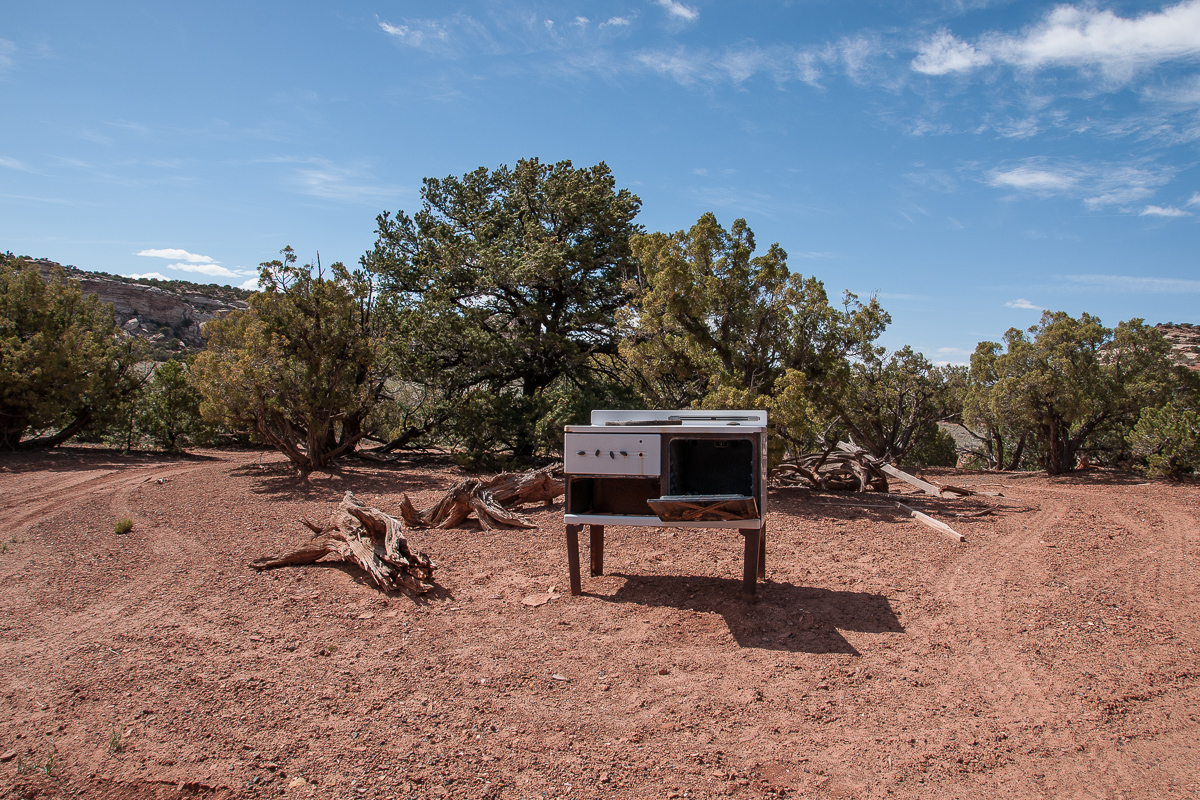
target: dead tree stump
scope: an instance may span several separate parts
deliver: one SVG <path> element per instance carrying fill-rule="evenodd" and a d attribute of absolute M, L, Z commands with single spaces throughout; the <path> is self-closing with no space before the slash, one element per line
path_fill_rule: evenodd
<path fill-rule="evenodd" d="M 493 530 L 504 527 L 537 528 L 533 522 L 509 509 L 526 503 L 541 502 L 547 505 L 566 491 L 562 477 L 563 464 L 555 464 L 544 468 L 518 473 L 502 473 L 488 480 L 465 479 L 452 486 L 436 503 L 423 510 L 418 510 L 405 493 L 400 508 L 401 515 L 408 526 L 414 528 L 430 527 L 444 529 L 456 527 L 466 521 L 473 512 L 483 530 Z"/>
<path fill-rule="evenodd" d="M 250 567 L 259 571 L 278 567 L 313 563 L 327 556 L 335 556 L 356 563 L 364 570 L 371 582 L 385 590 L 398 590 L 414 595 L 423 594 L 433 588 L 432 578 L 436 564 L 424 554 L 409 547 L 402 522 L 374 508 L 365 506 L 348 491 L 324 528 L 303 521 L 314 533 L 314 540 L 297 551 L 277 557 L 262 557 L 250 563 Z"/>

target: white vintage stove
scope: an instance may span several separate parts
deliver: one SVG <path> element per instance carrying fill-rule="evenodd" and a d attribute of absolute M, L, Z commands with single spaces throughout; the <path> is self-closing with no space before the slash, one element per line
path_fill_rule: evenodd
<path fill-rule="evenodd" d="M 592 576 L 603 575 L 604 525 L 655 526 L 737 529 L 745 538 L 743 593 L 749 600 L 755 599 L 757 578 L 765 576 L 765 523 L 767 496 L 767 415 L 766 411 L 638 410 L 595 410 L 589 424 L 565 427 L 564 456 L 566 479 L 565 520 L 572 595 L 582 593 L 577 536 L 585 524 L 590 526 Z"/>

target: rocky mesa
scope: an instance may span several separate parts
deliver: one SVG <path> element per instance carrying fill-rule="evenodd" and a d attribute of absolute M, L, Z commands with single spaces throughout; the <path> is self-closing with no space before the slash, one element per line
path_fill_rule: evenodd
<path fill-rule="evenodd" d="M 129 334 L 140 336 L 155 344 L 172 349 L 203 348 L 202 326 L 210 320 L 222 317 L 235 310 L 247 308 L 246 291 L 216 286 L 203 287 L 185 282 L 172 282 L 165 287 L 155 286 L 132 279 L 86 271 L 70 266 L 64 266 L 46 259 L 36 259 L 35 263 L 47 279 L 56 267 L 61 268 L 68 279 L 78 282 L 82 293 L 97 296 L 101 301 L 112 305 L 117 324 Z"/>

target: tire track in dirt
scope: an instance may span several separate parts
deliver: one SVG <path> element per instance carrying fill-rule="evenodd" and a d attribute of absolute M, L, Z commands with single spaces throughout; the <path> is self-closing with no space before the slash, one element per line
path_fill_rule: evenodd
<path fill-rule="evenodd" d="M 1068 510 L 1063 503 L 1044 504 L 1031 516 L 1015 516 L 1014 522 L 1020 529 L 971 547 L 977 548 L 961 565 L 961 571 L 953 573 L 936 588 L 938 594 L 954 601 L 951 614 L 955 630 L 968 633 L 956 649 L 956 657 L 968 673 L 999 724 L 1006 725 L 1027 722 L 1046 723 L 1046 696 L 1040 683 L 1024 664 L 1026 660 L 1005 626 L 1014 622 L 1008 618 L 1009 597 L 1013 592 L 1030 590 L 1045 584 L 1048 570 L 1041 557 L 1043 546 L 1039 543 L 1042 532 L 1056 524 Z"/>
<path fill-rule="evenodd" d="M 136 556 L 123 560 L 123 566 L 135 568 L 106 584 L 90 597 L 84 607 L 58 617 L 50 629 L 39 625 L 34 614 L 27 615 L 23 639 L 34 648 L 62 649 L 66 652 L 92 646 L 98 639 L 111 640 L 115 634 L 142 626 L 151 601 L 167 582 L 178 583 L 178 575 L 187 573 L 186 566 L 203 561 L 206 549 L 193 538 L 182 536 L 172 528 L 155 524 L 131 512 L 130 497 L 137 488 L 153 480 L 175 479 L 205 469 L 206 465 L 165 468 L 161 465 L 148 465 L 119 470 L 102 470 L 101 474 L 52 482 L 23 493 L 28 500 L 12 526 L 5 524 L 5 530 L 29 538 L 35 526 L 62 516 L 76 517 L 98 503 L 105 505 L 112 519 L 131 518 L 139 535 Z M 102 546 L 102 542 L 89 542 L 73 547 L 70 555 L 50 549 L 40 554 L 56 558 L 71 558 L 78 566 L 91 549 Z M 19 576 L 22 570 L 14 563 L 16 575 L 0 576 L 0 584 Z"/>

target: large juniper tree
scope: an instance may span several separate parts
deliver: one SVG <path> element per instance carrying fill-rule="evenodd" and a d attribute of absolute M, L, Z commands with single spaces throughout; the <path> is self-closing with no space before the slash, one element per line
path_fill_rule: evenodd
<path fill-rule="evenodd" d="M 111 305 L 101 303 L 94 295 L 83 297 L 77 283 L 67 279 L 59 267 L 44 277 L 36 264 L 6 252 L 0 255 L 0 448 L 54 446 L 103 421 L 141 382 L 134 368 L 142 350 L 136 340 L 123 334 L 117 326 Z"/>
<path fill-rule="evenodd" d="M 390 362 L 384 351 L 374 283 L 369 273 L 351 272 L 336 262 L 327 272 L 299 265 L 291 247 L 282 250 L 284 258 L 260 265 L 261 291 L 250 297 L 250 309 L 207 324 L 207 347 L 192 366 L 193 381 L 201 393 L 200 413 L 211 422 L 250 430 L 288 456 L 303 475 L 353 451 L 366 432 L 364 424 L 390 376 Z"/>
<path fill-rule="evenodd" d="M 602 358 L 617 353 L 614 313 L 626 302 L 624 284 L 635 272 L 629 242 L 641 201 L 627 190 L 618 190 L 606 164 L 576 169 L 569 160 L 549 165 L 530 159 L 492 170 L 482 167 L 461 177 L 426 178 L 422 190 L 422 206 L 412 217 L 402 212 L 379 215 L 376 245 L 362 263 L 382 275 L 395 303 L 394 339 L 407 384 L 423 386 L 427 425 L 475 451 L 488 450 L 527 458 L 586 403 L 604 403 L 611 393 Z"/>

